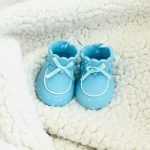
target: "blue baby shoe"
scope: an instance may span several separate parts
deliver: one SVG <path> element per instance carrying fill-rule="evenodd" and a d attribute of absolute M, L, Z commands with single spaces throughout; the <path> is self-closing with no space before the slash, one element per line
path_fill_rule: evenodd
<path fill-rule="evenodd" d="M 114 58 L 114 54 L 111 48 L 106 46 L 102 44 L 92 44 L 94 45 L 89 45 L 84 47 L 81 52 L 80 75 L 79 73 L 79 75 L 76 86 L 76 98 L 79 103 L 84 106 L 90 109 L 98 109 L 103 107 L 107 105 L 112 99 L 114 91 L 114 80 L 112 76 L 112 61 Z"/>
<path fill-rule="evenodd" d="M 69 43 L 68 41 L 64 40 L 61 40 L 54 42 L 48 46 L 48 51 L 49 53 L 45 60 L 45 62 L 37 78 L 36 83 L 36 92 L 41 101 L 48 105 L 55 106 L 62 106 L 66 104 L 71 101 L 74 95 L 75 81 L 74 77 L 74 73 L 76 68 L 76 60 L 78 56 L 78 52 L 75 46 Z"/>

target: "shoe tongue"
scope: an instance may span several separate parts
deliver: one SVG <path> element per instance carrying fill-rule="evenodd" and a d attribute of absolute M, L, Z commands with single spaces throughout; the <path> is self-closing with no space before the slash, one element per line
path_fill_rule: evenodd
<path fill-rule="evenodd" d="M 57 59 L 61 65 L 65 66 L 66 65 L 70 62 L 68 58 L 64 57 L 58 57 Z"/>
<path fill-rule="evenodd" d="M 98 67 L 101 63 L 102 62 L 96 59 L 92 59 L 88 58 L 89 59 L 84 58 L 86 59 L 83 58 L 83 61 L 86 66 L 89 65 L 87 66 Z"/>
<path fill-rule="evenodd" d="M 60 57 L 57 55 L 52 55 L 52 59 L 55 58 L 57 59 L 62 66 L 65 66 L 72 61 L 74 61 L 74 58 L 72 57 L 66 58 L 68 57 Z M 52 63 L 54 63 L 54 66 L 55 64 L 52 60 Z"/>
<path fill-rule="evenodd" d="M 89 63 L 91 66 L 96 67 L 100 65 L 101 64 L 100 61 L 93 59 L 95 60 L 90 60 Z"/>
<path fill-rule="evenodd" d="M 52 66 L 56 66 L 56 65 L 53 59 L 56 58 L 58 61 L 62 66 L 66 66 L 68 63 L 72 61 L 72 59 L 69 59 L 65 57 L 60 57 L 57 55 L 50 55 L 52 54 L 48 55 L 46 59 L 47 65 L 51 64 Z"/>

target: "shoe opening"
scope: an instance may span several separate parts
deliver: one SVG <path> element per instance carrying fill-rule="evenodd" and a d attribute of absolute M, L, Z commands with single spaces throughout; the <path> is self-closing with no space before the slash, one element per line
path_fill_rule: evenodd
<path fill-rule="evenodd" d="M 84 48 L 82 54 L 83 52 L 83 55 L 90 58 L 91 59 L 95 59 L 99 60 L 104 59 L 108 59 L 110 57 L 111 53 L 109 47 L 101 47 L 100 43 L 99 45 L 97 44 L 93 44 L 95 45 L 89 45 Z"/>
<path fill-rule="evenodd" d="M 65 58 L 75 57 L 77 54 L 77 50 L 74 45 L 70 44 L 68 41 L 64 40 L 60 40 L 58 41 L 57 41 L 49 45 L 49 49 L 48 47 L 49 51 L 50 51 L 54 54 L 58 55 L 60 57 L 67 57 Z"/>

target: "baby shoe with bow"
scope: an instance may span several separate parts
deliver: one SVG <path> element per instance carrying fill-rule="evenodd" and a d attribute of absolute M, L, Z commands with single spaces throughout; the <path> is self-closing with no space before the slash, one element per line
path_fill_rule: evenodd
<path fill-rule="evenodd" d="M 79 75 L 76 86 L 76 98 L 79 103 L 87 108 L 92 109 L 98 109 L 103 107 L 107 105 L 112 99 L 114 91 L 114 80 L 112 76 L 112 61 L 114 58 L 114 54 L 111 48 L 106 46 L 102 44 L 94 44 L 92 45 L 88 45 L 83 48 L 81 52 L 80 75 L 79 73 Z"/>
<path fill-rule="evenodd" d="M 48 105 L 55 106 L 62 106 L 70 102 L 72 99 L 74 95 L 75 81 L 74 75 L 76 68 L 76 60 L 78 56 L 78 52 L 75 46 L 70 43 L 66 40 L 60 40 L 55 42 L 54 42 L 48 46 L 48 50 L 49 54 L 48 55 L 45 59 L 45 62 L 38 75 L 36 81 L 36 92 L 41 101 Z"/>

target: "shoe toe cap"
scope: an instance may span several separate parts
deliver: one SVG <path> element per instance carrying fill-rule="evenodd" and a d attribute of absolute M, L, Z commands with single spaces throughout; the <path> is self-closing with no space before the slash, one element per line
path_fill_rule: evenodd
<path fill-rule="evenodd" d="M 85 94 L 81 88 L 80 83 L 81 85 L 80 80 L 77 84 L 76 91 L 76 98 L 79 103 L 85 107 L 91 109 L 99 109 L 103 107 L 104 107 L 111 102 L 113 96 L 114 90 L 114 82 L 112 79 L 111 81 L 106 92 L 103 94 L 99 96 L 89 96 Z"/>
<path fill-rule="evenodd" d="M 41 79 L 38 80 L 37 78 L 36 83 L 36 93 L 40 100 L 47 105 L 52 106 L 62 106 L 70 102 L 73 96 L 74 92 L 74 83 L 72 83 L 72 84 L 68 91 L 64 92 L 66 93 L 55 94 L 53 93 L 52 93 L 45 88 L 44 84 Z M 57 91 L 55 90 L 56 93 L 58 92 L 58 93 L 61 91 Z"/>

